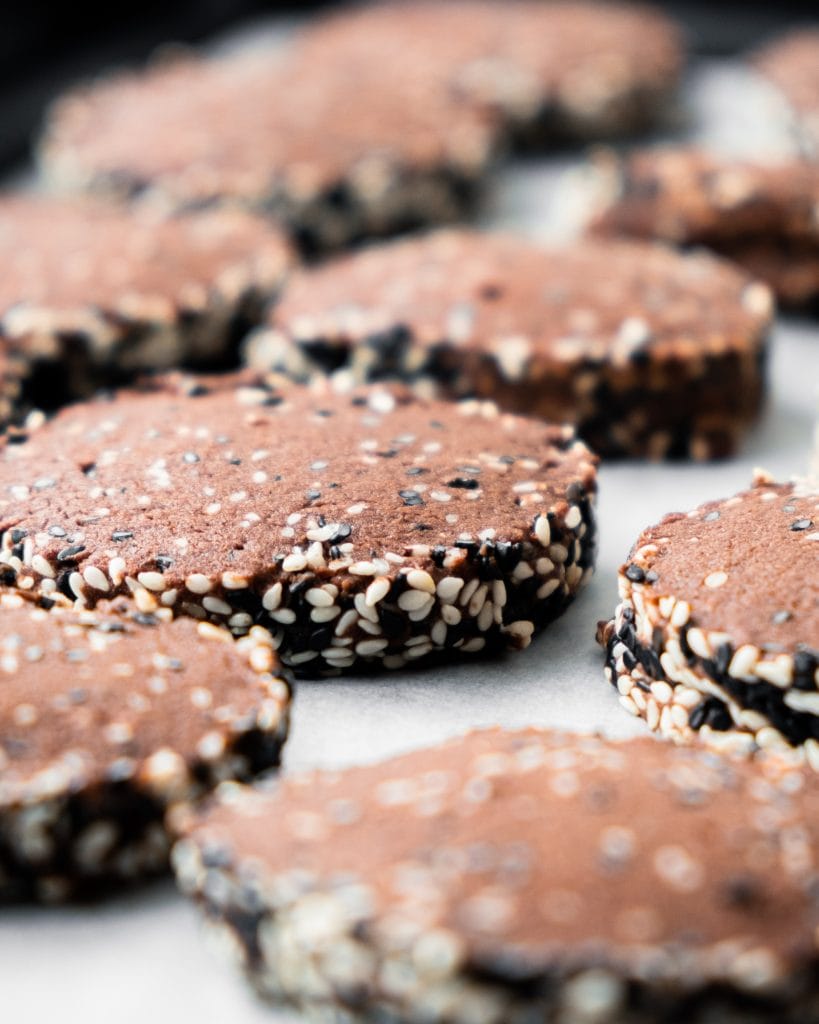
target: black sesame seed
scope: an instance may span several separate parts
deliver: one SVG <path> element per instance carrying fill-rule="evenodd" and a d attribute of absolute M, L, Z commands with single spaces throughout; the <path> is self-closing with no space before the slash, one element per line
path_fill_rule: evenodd
<path fill-rule="evenodd" d="M 656 582 L 659 578 L 659 574 L 654 570 L 650 570 L 646 572 L 645 579 L 647 583 L 652 583 Z"/>
<path fill-rule="evenodd" d="M 188 387 L 185 392 L 187 397 L 201 397 L 207 395 L 210 389 L 201 384 L 193 384 Z"/>
<path fill-rule="evenodd" d="M 446 556 L 446 548 L 442 545 L 436 545 L 432 550 L 431 555 L 433 562 L 438 568 L 442 568 L 444 559 Z"/>
<path fill-rule="evenodd" d="M 417 531 L 422 532 L 430 531 L 433 527 L 431 525 L 423 522 L 415 523 L 413 529 Z"/>
<path fill-rule="evenodd" d="M 134 621 L 141 625 L 150 626 L 155 626 L 159 624 L 159 621 L 155 615 L 149 613 L 135 612 L 132 617 Z"/>
<path fill-rule="evenodd" d="M 352 532 L 352 528 L 351 524 L 345 523 L 338 523 L 338 527 L 335 533 L 329 540 L 333 543 L 337 543 L 349 537 Z"/>
<path fill-rule="evenodd" d="M 425 504 L 418 491 L 411 489 L 405 489 L 397 491 L 406 506 L 421 506 Z"/>
<path fill-rule="evenodd" d="M 240 458 L 232 457 L 227 460 L 228 464 L 232 465 L 237 466 L 242 464 L 242 460 Z"/>
<path fill-rule="evenodd" d="M 162 554 L 156 555 L 155 562 L 156 566 L 163 572 L 170 568 L 173 564 L 173 559 L 169 556 Z"/>
<path fill-rule="evenodd" d="M 394 458 L 398 454 L 398 450 L 394 449 L 389 449 L 381 452 L 376 452 L 377 455 L 382 458 L 389 459 Z"/>
<path fill-rule="evenodd" d="M 70 560 L 85 550 L 85 545 L 78 544 L 76 545 L 72 545 L 61 550 L 57 555 L 57 561 L 60 562 Z"/>
<path fill-rule="evenodd" d="M 514 457 L 508 455 L 504 455 L 499 457 L 498 461 L 503 464 L 512 465 L 516 461 Z"/>
<path fill-rule="evenodd" d="M 424 467 L 412 467 L 406 470 L 406 474 L 410 476 L 416 476 L 421 475 L 429 471 Z"/>
<path fill-rule="evenodd" d="M 10 531 L 11 540 L 14 545 L 19 543 L 28 536 L 28 531 L 24 529 L 15 528 Z"/>
<path fill-rule="evenodd" d="M 308 502 L 312 502 L 321 498 L 321 490 L 310 489 L 305 492 L 305 497 Z"/>
<path fill-rule="evenodd" d="M 689 717 L 689 723 L 692 729 L 699 730 L 706 724 L 711 728 L 717 731 L 727 731 L 732 725 L 730 714 L 724 704 L 716 698 L 708 698 L 693 709 Z"/>
<path fill-rule="evenodd" d="M 447 482 L 447 487 L 471 490 L 478 489 L 480 485 L 478 481 L 474 479 L 465 477 L 457 477 Z"/>
<path fill-rule="evenodd" d="M 641 583 L 645 581 L 645 571 L 639 566 L 633 563 L 632 563 L 625 569 L 625 576 L 631 581 L 637 583 Z"/>
<path fill-rule="evenodd" d="M 131 538 L 134 536 L 133 532 L 128 530 L 116 530 L 111 535 L 111 540 L 115 542 L 121 542 Z"/>
<path fill-rule="evenodd" d="M 810 529 L 813 525 L 813 521 L 805 518 L 794 521 L 794 522 L 790 524 L 790 530 L 795 532 Z"/>

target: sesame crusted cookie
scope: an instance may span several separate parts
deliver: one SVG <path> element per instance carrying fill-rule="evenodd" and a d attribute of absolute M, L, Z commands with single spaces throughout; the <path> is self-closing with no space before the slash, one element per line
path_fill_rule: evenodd
<path fill-rule="evenodd" d="M 226 629 L 189 620 L 164 623 L 145 615 L 123 617 L 104 612 L 45 611 L 16 595 L 4 594 L 1 601 L 0 667 L 4 673 L 0 690 L 0 900 L 30 895 L 50 901 L 94 893 L 102 887 L 166 869 L 169 841 L 162 821 L 170 804 L 195 798 L 225 779 L 247 779 L 277 764 L 287 730 L 289 687 L 278 675 L 278 664 L 266 632 L 258 629 L 236 643 Z"/>
<path fill-rule="evenodd" d="M 600 160 L 601 207 L 591 228 L 597 235 L 623 235 L 662 240 L 681 245 L 705 245 L 746 268 L 755 277 L 767 281 L 782 302 L 797 306 L 819 297 L 819 165 L 795 160 L 771 164 L 721 158 L 696 149 L 673 148 L 633 152 L 619 164 L 611 156 Z"/>
<path fill-rule="evenodd" d="M 487 110 L 515 139 L 531 144 L 551 142 L 556 137 L 590 139 L 631 133 L 657 119 L 675 90 L 683 61 L 683 42 L 678 28 L 658 10 L 638 3 L 544 2 L 537 0 L 405 0 L 401 2 L 360 4 L 311 23 L 301 39 L 301 62 L 320 69 L 331 80 L 343 79 L 363 68 L 388 82 L 403 77 L 424 79 L 465 102 Z"/>
<path fill-rule="evenodd" d="M 819 156 L 819 28 L 799 28 L 788 33 L 771 43 L 754 56 L 754 65 L 782 94 L 792 109 L 796 137 L 804 152 L 812 158 Z"/>
<path fill-rule="evenodd" d="M 817 1020 L 817 884 L 819 780 L 811 773 L 775 758 L 738 762 L 701 749 L 677 748 L 648 739 L 620 742 L 539 731 L 490 730 L 367 767 L 286 777 L 274 787 L 226 786 L 205 813 L 175 823 L 185 834 L 171 855 L 181 888 L 196 898 L 264 997 L 296 1004 L 316 1020 L 422 1022 L 441 1024 L 631 1024 L 801 1022 Z"/>
<path fill-rule="evenodd" d="M 618 688 L 624 708 L 645 718 L 650 728 L 681 742 L 699 737 L 722 748 L 745 750 L 794 746 L 819 771 L 819 507 L 819 495 L 792 484 L 776 484 L 760 473 L 752 489 L 723 501 L 707 503 L 688 514 L 673 514 L 643 532 L 619 575 L 620 603 L 612 620 L 601 627 L 598 640 L 606 646 L 606 677 Z"/>
<path fill-rule="evenodd" d="M 141 372 L 184 364 L 211 362 L 227 357 L 239 331 L 259 321 L 263 302 L 277 290 L 290 259 L 284 237 L 270 225 L 237 211 L 206 212 L 169 219 L 145 208 L 126 212 L 102 203 L 22 194 L 0 198 L 0 341 L 5 352 L 22 363 L 43 379 L 35 398 L 74 397 Z"/>
<path fill-rule="evenodd" d="M 27 439 L 0 452 L 0 566 L 5 585 L 67 603 L 92 606 L 102 599 L 131 594 L 141 612 L 187 616 L 226 625 L 239 636 L 258 623 L 270 629 L 284 662 L 312 674 L 369 664 L 392 669 L 434 653 L 458 655 L 526 646 L 534 632 L 560 613 L 593 571 L 596 459 L 568 428 L 499 413 L 491 403 L 438 404 L 383 390 L 337 395 L 328 388 L 279 387 L 251 374 L 175 381 L 150 392 L 129 392 L 64 410 Z"/>
<path fill-rule="evenodd" d="M 278 370 L 302 380 L 324 371 L 358 381 L 394 376 L 432 386 L 448 396 L 491 398 L 504 408 L 558 422 L 573 421 L 587 444 L 604 456 L 711 458 L 729 455 L 758 409 L 763 391 L 763 356 L 773 305 L 768 288 L 704 253 L 686 256 L 650 243 L 589 240 L 550 250 L 516 236 L 451 229 L 377 246 L 293 274 L 269 320 L 246 344 L 246 359 L 253 368 Z"/>
<path fill-rule="evenodd" d="M 425 79 L 363 66 L 332 76 L 308 60 L 277 60 L 267 52 L 217 60 L 182 58 L 156 65 L 143 72 L 110 77 L 81 88 L 56 102 L 41 148 L 40 159 L 46 178 L 60 187 L 108 192 L 126 198 L 145 192 L 176 208 L 230 200 L 273 215 L 309 250 L 348 243 L 360 237 L 405 230 L 418 224 L 456 219 L 471 207 L 482 175 L 496 147 L 497 132 L 482 112 Z"/>

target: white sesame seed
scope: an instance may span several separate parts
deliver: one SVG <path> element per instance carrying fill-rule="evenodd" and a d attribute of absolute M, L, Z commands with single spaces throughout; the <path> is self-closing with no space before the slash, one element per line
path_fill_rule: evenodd
<path fill-rule="evenodd" d="M 310 604 L 315 607 L 327 608 L 333 605 L 334 601 L 331 595 L 319 587 L 314 587 L 307 590 L 304 596 L 306 601 Z"/>
<path fill-rule="evenodd" d="M 582 523 L 582 515 L 578 506 L 571 506 L 565 517 L 565 523 L 568 528 L 574 530 Z"/>
<path fill-rule="evenodd" d="M 721 587 L 727 582 L 728 576 L 724 571 L 715 571 L 706 576 L 704 580 L 705 586 L 714 589 Z"/>
<path fill-rule="evenodd" d="M 412 589 L 432 594 L 436 594 L 436 585 L 434 580 L 428 572 L 418 569 L 411 569 L 406 574 L 406 581 Z"/>
<path fill-rule="evenodd" d="M 282 569 L 286 572 L 299 572 L 304 570 L 307 566 L 307 561 L 305 556 L 300 552 L 293 552 L 284 559 L 282 563 Z"/>
<path fill-rule="evenodd" d="M 534 526 L 534 531 L 536 537 L 543 547 L 548 547 L 551 540 L 551 531 L 548 519 L 545 515 L 539 515 L 535 517 Z"/>
<path fill-rule="evenodd" d="M 36 572 L 42 576 L 51 579 L 56 578 L 56 573 L 48 561 L 41 554 L 36 554 L 32 556 L 31 564 L 31 568 Z"/>
<path fill-rule="evenodd" d="M 209 504 L 205 507 L 204 511 L 206 515 L 213 515 L 218 514 L 221 510 L 221 504 L 218 502 L 214 502 Z"/>
<path fill-rule="evenodd" d="M 462 578 L 451 577 L 445 577 L 438 582 L 436 590 L 438 597 L 442 604 L 446 605 L 454 603 L 463 587 L 465 582 Z"/>
<path fill-rule="evenodd" d="M 191 593 L 195 593 L 200 595 L 208 593 L 212 588 L 212 584 L 209 578 L 203 574 L 195 573 L 187 577 L 185 583 L 186 587 Z"/>
<path fill-rule="evenodd" d="M 296 621 L 296 615 L 294 611 L 288 608 L 275 610 L 270 612 L 270 617 L 277 622 L 284 625 L 289 625 Z"/>
<path fill-rule="evenodd" d="M 688 622 L 690 615 L 690 605 L 684 601 L 678 601 L 675 605 L 670 620 L 670 624 L 678 629 L 683 626 Z"/>
<path fill-rule="evenodd" d="M 355 647 L 355 653 L 363 657 L 373 656 L 378 654 L 388 647 L 389 641 L 383 638 L 360 641 Z"/>
<path fill-rule="evenodd" d="M 208 611 L 214 614 L 229 615 L 233 612 L 233 608 L 225 601 L 212 595 L 208 595 L 203 598 L 202 605 Z"/>
<path fill-rule="evenodd" d="M 367 588 L 365 595 L 365 604 L 369 607 L 373 607 L 385 597 L 389 592 L 391 585 L 390 580 L 386 577 L 377 577 Z"/>
<path fill-rule="evenodd" d="M 234 590 L 246 589 L 249 585 L 249 580 L 245 577 L 235 573 L 227 571 L 222 573 L 221 578 L 222 585 L 225 589 Z"/>
<path fill-rule="evenodd" d="M 111 588 L 108 580 L 104 573 L 96 566 L 89 566 L 83 570 L 83 577 L 86 583 L 94 589 L 106 592 Z"/>
<path fill-rule="evenodd" d="M 553 578 L 543 583 L 537 590 L 536 595 L 539 600 L 544 600 L 556 591 L 560 585 L 560 580 L 556 578 Z"/>
<path fill-rule="evenodd" d="M 137 579 L 140 584 L 147 589 L 156 592 L 160 592 L 166 589 L 166 582 L 162 573 L 151 571 L 137 573 Z"/>
<path fill-rule="evenodd" d="M 341 614 L 341 610 L 336 604 L 329 607 L 317 607 L 312 610 L 310 614 L 311 621 L 318 623 L 326 623 L 334 620 Z"/>
<path fill-rule="evenodd" d="M 377 572 L 377 568 L 371 561 L 360 561 L 354 563 L 348 567 L 348 572 L 353 575 L 369 576 L 368 575 L 374 576 Z"/>
<path fill-rule="evenodd" d="M 80 600 L 83 596 L 83 578 L 79 572 L 73 571 L 69 577 L 69 586 L 75 596 Z"/>
<path fill-rule="evenodd" d="M 281 602 L 282 592 L 283 588 L 281 583 L 277 582 L 264 593 L 262 600 L 262 604 L 266 611 L 275 611 L 279 606 Z"/>
<path fill-rule="evenodd" d="M 415 590 L 408 590 L 400 595 L 397 602 L 398 606 L 403 610 L 409 612 L 419 611 L 431 607 L 433 603 L 434 599 L 431 594 L 423 591 Z"/>

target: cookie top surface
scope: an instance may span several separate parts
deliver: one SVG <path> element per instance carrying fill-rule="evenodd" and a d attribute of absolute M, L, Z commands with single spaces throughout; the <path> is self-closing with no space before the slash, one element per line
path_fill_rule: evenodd
<path fill-rule="evenodd" d="M 135 778 L 147 786 L 162 783 L 165 772 L 172 777 L 176 762 L 185 765 L 217 759 L 238 735 L 251 729 L 262 711 L 279 723 L 285 718 L 289 698 L 287 685 L 273 675 L 253 671 L 245 654 L 226 631 L 185 620 L 147 625 L 105 612 L 81 613 L 43 610 L 6 594 L 2 608 L 3 624 L 0 652 L 3 684 L 0 690 L 0 807 L 45 799 L 61 790 Z M 278 664 L 271 651 L 269 666 L 274 673 Z"/>
<path fill-rule="evenodd" d="M 704 629 L 727 633 L 734 644 L 777 645 L 790 654 L 800 644 L 819 648 L 819 494 L 802 494 L 790 484 L 764 484 L 725 500 L 707 503 L 690 513 L 671 514 L 642 533 L 633 550 L 634 562 L 645 572 L 657 573 L 657 579 L 644 584 L 649 595 L 677 597 L 691 605 L 691 622 Z"/>
<path fill-rule="evenodd" d="M 190 833 L 214 864 L 242 864 L 245 879 L 258 874 L 270 893 L 340 892 L 346 884 L 363 885 L 372 898 L 368 923 L 355 934 L 401 938 L 400 920 L 415 917 L 428 931 L 449 930 L 460 938 L 466 964 L 517 977 L 590 963 L 629 968 L 653 957 L 651 976 L 673 977 L 691 988 L 709 975 L 760 988 L 814 955 L 819 906 L 809 894 L 818 844 L 819 786 L 815 777 L 773 762 L 738 762 L 699 750 L 676 748 L 647 739 L 620 743 L 540 731 L 488 730 L 372 766 L 286 778 L 270 791 L 244 789 L 200 816 Z"/>
<path fill-rule="evenodd" d="M 385 553 L 410 554 L 414 545 L 432 546 L 493 531 L 496 541 L 529 539 L 535 514 L 568 509 L 567 491 L 594 492 L 596 460 L 568 429 L 504 414 L 488 403 L 451 405 L 380 390 L 339 396 L 328 389 L 277 388 L 250 374 L 174 382 L 149 392 L 120 392 L 111 399 L 70 407 L 31 435 L 27 443 L 7 445 L 0 460 L 0 528 L 36 577 L 45 563 L 85 573 L 90 565 L 109 571 L 112 558 L 120 560 L 120 576 L 149 572 L 160 590 L 179 587 L 191 573 L 216 578 L 222 572 L 255 583 L 275 575 L 284 558 L 318 543 L 341 546 L 326 573 Z"/>
<path fill-rule="evenodd" d="M 431 171 L 449 165 L 469 173 L 484 165 L 495 135 L 484 115 L 420 78 L 400 76 L 400 88 L 360 67 L 355 75 L 328 77 L 321 67 L 292 58 L 282 62 L 268 53 L 211 61 L 189 58 L 97 82 L 64 98 L 55 107 L 43 148 L 44 159 L 68 178 L 87 182 L 100 178 L 131 190 L 153 185 L 174 201 L 187 202 L 232 195 L 253 202 L 283 195 L 296 204 L 307 203 L 318 194 L 343 182 L 376 199 L 395 170 Z"/>
<path fill-rule="evenodd" d="M 786 237 L 807 242 L 819 239 L 816 206 L 819 201 L 819 166 L 795 160 L 780 163 L 758 163 L 721 158 L 701 150 L 684 147 L 639 151 L 630 155 L 615 173 L 617 181 L 612 205 L 599 216 L 596 228 L 610 231 L 623 231 L 643 237 L 662 237 L 676 242 L 721 241 L 726 243 L 749 236 Z"/>
<path fill-rule="evenodd" d="M 789 32 L 756 54 L 754 64 L 774 85 L 778 87 L 798 113 L 819 117 L 819 29 L 802 28 Z"/>
<path fill-rule="evenodd" d="M 133 319 L 172 321 L 184 310 L 202 310 L 217 293 L 234 302 L 249 287 L 271 288 L 278 284 L 289 261 L 289 252 L 282 235 L 268 223 L 237 211 L 213 211 L 166 219 L 146 209 L 126 211 L 101 203 L 21 194 L 0 199 L 0 257 L 5 271 L 0 279 L 0 309 L 4 331 L 15 334 L 15 316 L 23 313 L 30 328 L 32 307 L 51 314 L 77 315 L 92 311 L 127 321 Z"/>
<path fill-rule="evenodd" d="M 363 66 L 377 67 L 439 82 L 463 98 L 524 121 L 537 116 L 544 106 L 564 107 L 578 117 L 600 116 L 630 93 L 667 91 L 675 82 L 683 60 L 681 39 L 677 27 L 655 9 L 634 3 L 544 3 L 527 1 L 460 0 L 444 4 L 429 0 L 356 6 L 312 23 L 301 39 L 303 57 L 335 75 Z"/>
<path fill-rule="evenodd" d="M 465 230 L 442 230 L 414 239 L 378 245 L 316 268 L 295 271 L 270 317 L 271 325 L 296 340 L 328 339 L 348 344 L 398 326 L 407 328 L 417 343 L 433 346 L 443 341 L 456 347 L 499 352 L 508 360 L 524 362 L 531 357 L 566 363 L 629 357 L 639 351 L 657 359 L 686 357 L 704 350 L 744 349 L 757 343 L 771 316 L 771 300 L 766 288 L 708 254 L 683 255 L 649 243 L 591 240 L 552 250 L 511 235 L 493 235 Z"/>

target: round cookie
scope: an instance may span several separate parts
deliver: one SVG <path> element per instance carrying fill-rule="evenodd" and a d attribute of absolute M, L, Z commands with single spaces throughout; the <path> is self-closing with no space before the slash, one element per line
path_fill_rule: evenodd
<path fill-rule="evenodd" d="M 795 747 L 819 771 L 819 495 L 792 484 L 777 484 L 759 473 L 752 489 L 722 501 L 708 503 L 687 514 L 672 514 L 641 534 L 619 576 L 620 603 L 611 622 L 601 625 L 598 638 L 606 647 L 606 677 L 618 688 L 623 707 L 645 718 L 650 728 L 678 741 L 693 741 L 697 736 L 722 748 L 739 749 Z"/>
<path fill-rule="evenodd" d="M 504 408 L 558 422 L 574 422 L 585 441 L 602 456 L 712 458 L 731 454 L 760 406 L 763 390 L 763 357 L 773 306 L 768 289 L 707 254 L 685 255 L 648 243 L 590 240 L 551 250 L 519 237 L 452 229 L 381 245 L 315 267 L 294 272 L 265 328 L 249 338 L 245 359 L 256 369 L 272 368 L 302 380 L 325 371 L 358 381 L 394 377 L 430 383 L 450 398 L 471 395 L 493 399 Z"/>
<path fill-rule="evenodd" d="M 657 120 L 677 86 L 683 60 L 683 45 L 679 28 L 656 9 L 638 3 L 562 2 L 543 3 L 536 0 L 456 0 L 444 4 L 433 0 L 409 0 L 405 2 L 363 4 L 311 23 L 300 40 L 300 60 L 336 81 L 363 68 L 390 83 L 395 77 L 433 81 L 437 87 L 489 112 L 518 141 L 543 144 L 558 138 L 593 139 L 631 133 Z"/>
<path fill-rule="evenodd" d="M 258 377 L 239 375 L 167 382 L 163 390 L 129 392 L 65 410 L 22 442 L 0 452 L 0 564 L 5 585 L 65 602 L 92 605 L 102 599 L 131 593 L 140 610 L 208 619 L 243 635 L 255 622 L 270 628 L 285 663 L 312 674 L 367 664 L 391 669 L 436 653 L 458 655 L 526 646 L 533 633 L 561 612 L 593 570 L 595 458 L 569 429 L 502 414 L 490 403 L 438 404 L 383 390 L 339 395 L 326 388 L 279 387 Z"/>
<path fill-rule="evenodd" d="M 733 761 L 699 749 L 677 748 L 648 739 L 621 742 L 536 731 L 491 730 L 366 767 L 285 777 L 273 788 L 223 787 L 220 798 L 202 814 L 174 820 L 184 835 L 171 854 L 181 888 L 196 898 L 264 997 L 295 1004 L 316 1019 L 411 1022 L 614 1024 L 801 1022 L 816 1019 L 817 924 L 816 860 L 819 855 L 819 779 L 779 760 Z"/>
<path fill-rule="evenodd" d="M 418 224 L 458 218 L 473 204 L 479 179 L 494 151 L 497 133 L 485 115 L 425 79 L 371 72 L 364 66 L 332 77 L 309 61 L 278 60 L 267 52 L 214 61 L 182 58 L 135 73 L 105 79 L 69 94 L 55 104 L 40 151 L 45 176 L 60 187 L 100 190 L 126 197 L 147 191 L 175 208 L 231 199 L 278 218 L 307 250 L 345 244 L 360 237 L 405 230 Z"/>
<path fill-rule="evenodd" d="M 289 687 L 278 675 L 278 663 L 266 632 L 258 629 L 236 643 L 227 630 L 189 620 L 166 623 L 145 614 L 125 618 L 103 611 L 75 613 L 41 609 L 14 594 L 3 594 L 0 605 L 3 627 L 0 639 L 0 857 L 0 899 L 34 896 L 48 900 L 91 895 L 108 885 L 165 870 L 169 844 L 163 818 L 169 806 L 181 800 L 192 800 L 226 779 L 247 779 L 277 764 L 287 731 Z"/>
<path fill-rule="evenodd" d="M 600 206 L 591 228 L 598 235 L 624 235 L 661 240 L 680 245 L 705 245 L 744 267 L 750 274 L 767 282 L 784 304 L 801 305 L 819 296 L 819 225 L 815 216 L 819 197 L 819 165 L 794 160 L 771 164 L 721 158 L 696 149 L 673 148 L 637 151 L 619 163 L 611 156 L 599 162 Z"/>
<path fill-rule="evenodd" d="M 792 109 L 794 121 L 793 128 L 798 141 L 805 154 L 815 159 L 819 154 L 819 28 L 798 28 L 782 36 L 755 54 L 753 64 L 781 93 Z"/>
<path fill-rule="evenodd" d="M 102 203 L 20 194 L 0 198 L 0 259 L 5 270 L 0 278 L 0 339 L 4 352 L 28 365 L 34 400 L 76 397 L 144 370 L 162 369 L 186 363 L 212 363 L 229 357 L 238 333 L 259 320 L 264 302 L 276 292 L 291 258 L 281 234 L 268 224 L 237 211 L 211 211 L 183 217 L 164 217 L 146 207 L 124 211 Z"/>

